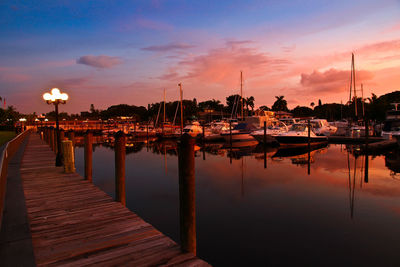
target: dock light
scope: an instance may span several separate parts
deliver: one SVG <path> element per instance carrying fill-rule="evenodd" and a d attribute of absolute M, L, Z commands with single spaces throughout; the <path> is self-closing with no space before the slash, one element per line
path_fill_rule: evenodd
<path fill-rule="evenodd" d="M 19 121 L 22 122 L 26 122 L 28 120 L 25 118 L 20 118 Z"/>
<path fill-rule="evenodd" d="M 54 104 L 55 108 L 56 124 L 57 146 L 56 166 L 62 166 L 62 159 L 61 144 L 59 126 L 58 109 L 58 105 L 61 104 L 65 104 L 68 99 L 68 94 L 64 93 L 60 93 L 62 92 L 57 88 L 53 88 L 52 90 L 51 88 L 51 93 L 47 93 L 43 94 L 43 99 L 45 100 L 47 104 Z M 47 119 L 44 120 L 47 121 Z"/>

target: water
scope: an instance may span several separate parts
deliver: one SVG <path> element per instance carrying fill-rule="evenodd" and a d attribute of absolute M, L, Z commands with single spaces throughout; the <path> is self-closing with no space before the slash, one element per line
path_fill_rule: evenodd
<path fill-rule="evenodd" d="M 393 172 L 400 163 L 400 157 L 396 151 L 384 156 L 368 156 L 368 182 L 365 178 L 365 156 L 354 157 L 354 148 L 340 145 L 334 145 L 311 152 L 309 174 L 308 173 L 308 155 L 292 156 L 288 152 L 281 157 L 271 157 L 276 151 L 269 148 L 264 169 L 264 154 L 261 148 L 235 149 L 231 152 L 216 145 L 206 148 L 208 152 L 196 151 L 196 194 L 197 256 L 216 266 L 260 266 L 299 265 L 350 266 L 359 265 L 370 266 L 399 265 L 400 237 L 400 178 Z M 126 206 L 179 244 L 179 189 L 177 148 L 173 141 L 148 147 L 142 144 L 129 149 L 126 159 Z M 110 147 L 96 146 L 93 155 L 93 182 L 111 196 L 115 196 L 114 167 L 114 152 Z M 76 149 L 76 170 L 83 176 L 83 147 Z"/>

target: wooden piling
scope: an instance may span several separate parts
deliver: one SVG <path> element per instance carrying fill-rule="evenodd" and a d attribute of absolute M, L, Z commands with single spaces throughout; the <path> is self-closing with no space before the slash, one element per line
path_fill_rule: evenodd
<path fill-rule="evenodd" d="M 368 119 L 365 119 L 365 166 L 364 171 L 365 169 L 364 178 L 364 182 L 367 183 L 368 183 L 368 172 L 369 166 L 368 155 L 369 131 L 369 123 Z"/>
<path fill-rule="evenodd" d="M 92 181 L 92 161 L 93 163 L 92 156 L 93 152 L 92 147 L 92 142 L 93 136 L 92 132 L 88 130 L 85 135 L 84 140 L 84 152 L 85 164 L 85 179 L 90 181 L 91 183 Z"/>
<path fill-rule="evenodd" d="M 266 134 L 267 130 L 266 125 L 266 121 L 264 121 L 264 134 L 263 138 L 264 144 L 263 142 L 264 154 L 264 167 L 266 170 L 267 166 L 267 160 L 266 145 Z"/>
<path fill-rule="evenodd" d="M 120 131 L 116 133 L 115 138 L 115 147 L 114 145 L 115 152 L 115 182 L 116 200 L 120 202 L 125 206 L 126 205 L 125 182 L 125 165 L 126 149 L 125 145 L 126 143 L 126 139 L 125 134 L 121 131 Z"/>
<path fill-rule="evenodd" d="M 232 123 L 233 122 L 229 121 L 229 125 L 230 137 L 230 146 L 232 146 Z"/>
<path fill-rule="evenodd" d="M 70 142 L 71 140 L 74 148 L 75 146 L 75 134 L 74 130 L 70 130 L 68 135 Z"/>
<path fill-rule="evenodd" d="M 65 131 L 62 129 L 60 129 L 60 141 L 62 142 L 65 138 Z"/>
<path fill-rule="evenodd" d="M 180 232 L 181 248 L 183 252 L 190 252 L 196 255 L 196 220 L 195 197 L 195 164 L 194 149 L 195 141 L 189 134 L 183 134 L 180 140 L 178 157 L 179 175 L 180 223 Z"/>
<path fill-rule="evenodd" d="M 64 140 L 62 142 L 61 141 L 62 145 L 64 172 L 67 173 L 73 173 L 75 172 L 75 168 L 74 153 L 72 141 L 68 140 Z"/>
<path fill-rule="evenodd" d="M 310 138 L 311 134 L 311 123 L 309 119 L 308 122 L 308 165 L 307 172 L 309 176 L 310 174 L 310 166 L 311 154 L 310 156 L 311 149 L 310 140 L 311 142 Z"/>
<path fill-rule="evenodd" d="M 55 133 L 54 128 L 50 128 L 50 146 L 53 152 L 54 151 L 55 153 L 55 144 L 54 146 L 55 140 Z"/>

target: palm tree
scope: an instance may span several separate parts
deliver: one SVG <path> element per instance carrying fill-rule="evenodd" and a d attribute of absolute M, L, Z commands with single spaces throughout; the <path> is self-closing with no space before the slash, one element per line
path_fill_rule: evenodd
<path fill-rule="evenodd" d="M 254 105 L 255 107 L 254 101 L 255 103 L 255 98 L 253 96 L 249 96 L 251 97 L 246 98 L 246 103 L 247 109 L 249 105 L 250 106 L 252 110 L 253 113 L 254 109 Z"/>
<path fill-rule="evenodd" d="M 310 105 L 313 109 L 315 105 L 315 103 L 313 102 L 311 102 Z"/>
<path fill-rule="evenodd" d="M 272 110 L 277 111 L 288 111 L 287 105 L 287 101 L 285 99 L 284 101 L 284 96 L 274 96 L 276 97 L 276 101 L 274 103 L 272 107 Z"/>

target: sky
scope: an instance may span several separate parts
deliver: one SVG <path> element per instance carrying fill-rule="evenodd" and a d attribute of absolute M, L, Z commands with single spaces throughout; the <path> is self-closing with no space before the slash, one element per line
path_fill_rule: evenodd
<path fill-rule="evenodd" d="M 200 101 L 216 99 L 224 103 L 227 96 L 240 92 L 240 72 L 243 72 L 243 97 L 254 96 L 256 107 L 263 105 L 272 106 L 277 96 L 284 95 L 290 109 L 300 105 L 310 106 L 311 102 L 318 103 L 319 98 L 324 103 L 346 103 L 349 99 L 351 53 L 355 54 L 357 96 L 361 96 L 361 82 L 367 98 L 373 93 L 379 96 L 400 89 L 400 0 L 365 0 L 343 1 L 308 0 L 222 1 L 167 1 L 157 0 L 117 1 L 105 0 L 87 1 L 69 0 L 13 1 L 1 0 L 0 5 L 0 96 L 23 113 L 44 113 L 52 110 L 41 97 L 55 86 L 70 96 L 70 100 L 59 109 L 73 114 L 89 110 L 91 103 L 99 110 L 118 104 L 141 105 L 162 101 L 165 88 L 167 102 L 179 99 L 178 83 L 182 83 L 184 98 Z"/>

